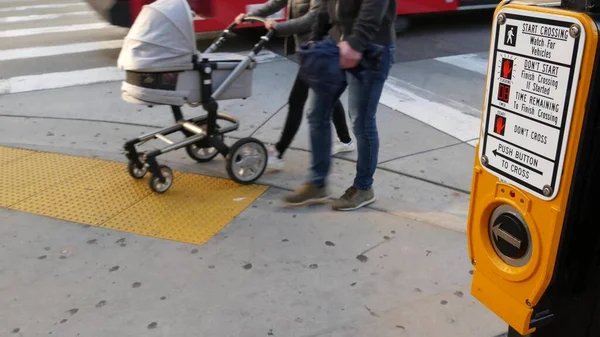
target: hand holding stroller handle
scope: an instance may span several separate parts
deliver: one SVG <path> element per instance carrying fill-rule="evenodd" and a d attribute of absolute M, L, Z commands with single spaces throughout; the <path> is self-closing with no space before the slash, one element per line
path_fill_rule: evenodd
<path fill-rule="evenodd" d="M 250 16 L 246 16 L 241 20 L 243 24 L 244 23 L 248 23 L 257 21 L 260 22 L 266 22 L 266 19 L 260 17 Z M 224 30 L 226 31 L 230 31 L 237 27 L 238 25 L 239 24 L 234 21 Z"/>
<path fill-rule="evenodd" d="M 269 20 L 267 19 L 262 17 L 254 16 L 248 16 L 243 19 L 244 22 L 259 22 L 265 24 Z M 273 36 L 275 33 L 276 28 L 271 28 L 268 32 L 264 37 L 265 38 L 268 40 L 270 40 Z"/>
<path fill-rule="evenodd" d="M 243 22 L 260 22 L 264 24 L 267 20 L 266 18 L 255 16 L 247 16 L 242 19 Z"/>
<path fill-rule="evenodd" d="M 222 46 L 225 42 L 232 32 L 234 28 L 238 26 L 238 25 L 234 20 L 220 35 L 203 53 L 210 53 L 214 52 Z M 258 47 L 255 46 L 256 51 L 260 51 L 265 43 L 272 38 L 275 33 L 274 29 L 271 29 L 262 39 L 259 43 Z M 254 16 L 247 16 L 242 19 L 242 22 L 257 22 L 266 23 L 267 19 L 262 17 Z"/>

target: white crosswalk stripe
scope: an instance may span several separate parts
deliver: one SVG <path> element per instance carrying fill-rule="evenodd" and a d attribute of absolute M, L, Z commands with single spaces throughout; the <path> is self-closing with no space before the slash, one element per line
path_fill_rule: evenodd
<path fill-rule="evenodd" d="M 78 12 L 72 12 L 61 14 L 48 14 L 30 15 L 18 16 L 6 17 L 0 18 L 0 23 L 11 23 L 44 20 L 58 19 L 62 17 L 77 16 L 90 16 L 96 14 L 91 11 L 80 11 Z"/>
<path fill-rule="evenodd" d="M 477 54 L 463 54 L 461 55 L 456 55 L 436 58 L 435 60 L 441 62 L 453 65 L 457 67 L 461 68 L 478 73 L 482 75 L 486 75 L 488 66 L 488 60 L 482 58 Z"/>
<path fill-rule="evenodd" d="M 121 48 L 127 30 L 122 28 L 121 39 L 71 43 L 63 44 L 74 33 L 82 31 L 116 29 L 95 14 L 89 23 L 64 25 L 63 21 L 69 17 L 89 15 L 96 13 L 88 11 L 81 11 L 80 5 L 87 5 L 82 2 L 76 3 L 28 5 L 5 8 L 0 8 L 6 16 L 0 16 L 0 24 L 18 23 L 28 21 L 36 24 L 32 27 L 17 29 L 11 29 L 10 25 L 5 25 L 8 29 L 0 32 L 0 62 L 27 60 L 41 64 L 45 58 L 58 56 L 73 59 L 73 69 L 58 71 L 49 67 L 42 73 L 26 74 L 4 78 L 0 68 L 0 94 L 10 94 L 41 90 L 57 89 L 66 87 L 123 80 L 125 76 L 124 72 L 116 67 L 116 57 L 108 58 L 101 55 L 107 49 L 117 50 Z M 2 40 L 18 37 L 26 39 L 40 36 L 55 36 L 52 45 L 37 46 L 33 45 L 24 48 L 8 49 L 2 49 Z M 100 58 L 101 67 L 78 69 L 78 63 L 84 63 L 82 58 Z M 61 13 L 41 14 L 23 16 L 21 11 L 34 9 L 40 11 L 59 8 Z M 281 57 L 273 53 L 265 52 L 257 57 L 257 62 L 263 63 L 275 60 Z M 48 20 L 53 25 L 47 25 Z M 13 11 L 18 13 L 13 16 Z"/>
<path fill-rule="evenodd" d="M 479 118 L 466 114 L 456 108 L 423 98 L 406 89 L 407 84 L 398 79 L 390 78 L 385 85 L 380 103 L 414 118 L 454 137 L 462 141 L 467 142 L 478 137 L 480 122 Z"/>
<path fill-rule="evenodd" d="M 125 73 L 116 67 L 116 58 L 128 29 L 112 26 L 106 22 L 84 2 L 64 2 L 54 0 L 0 0 L 0 61 L 3 65 L 0 69 L 0 95 L 6 95 L 41 90 L 46 90 L 123 80 Z M 416 93 L 428 90 L 424 88 L 414 89 L 410 83 L 391 77 L 386 84 L 380 103 L 433 127 L 471 145 L 475 145 L 474 139 L 478 138 L 480 119 L 472 114 L 466 114 L 460 103 L 446 104 Z M 467 54 L 442 57 L 430 61 L 471 72 L 474 76 L 485 77 L 487 69 L 487 59 L 477 54 Z M 259 57 L 259 62 L 269 62 L 280 58 L 273 53 L 267 52 Z"/>
<path fill-rule="evenodd" d="M 42 34 L 55 33 L 62 33 L 79 31 L 86 30 L 102 29 L 111 26 L 107 23 L 103 22 L 97 22 L 97 23 L 63 26 L 38 27 L 34 28 L 23 29 L 9 30 L 0 32 L 0 38 L 15 37 L 19 37 Z"/>
<path fill-rule="evenodd" d="M 0 81 L 0 94 L 7 94 L 16 93 L 39 90 L 43 90 L 82 85 L 123 80 L 124 76 L 123 72 L 116 67 L 106 67 L 65 72 L 48 73 L 41 75 L 34 75 L 14 77 L 4 81 Z"/>
<path fill-rule="evenodd" d="M 84 1 L 70 2 L 55 1 L 1 0 L 0 5 L 0 60 L 6 67 L 0 67 L 0 94 L 9 94 L 121 80 L 125 76 L 116 66 L 115 56 L 107 57 L 106 50 L 118 51 L 128 30 L 118 27 L 114 27 L 104 20 Z M 67 68 L 53 67 L 54 63 L 45 61 L 58 58 L 68 60 Z M 17 46 L 26 46 L 22 48 L 3 48 L 3 46 L 15 45 L 14 37 L 19 39 Z M 13 70 L 12 64 L 18 65 L 18 71 Z M 90 34 L 93 30 L 99 33 Z M 87 64 L 94 65 L 90 68 Z M 11 76 L 3 75 L 7 73 Z"/>
<path fill-rule="evenodd" d="M 2 8 L 0 8 L 0 12 L 8 12 L 15 13 L 21 11 L 44 9 L 66 8 L 71 7 L 83 7 L 88 5 L 82 2 L 80 3 L 73 3 L 51 4 L 37 5 L 21 6 Z"/>
<path fill-rule="evenodd" d="M 108 41 L 103 41 L 84 43 L 80 43 L 56 46 L 36 47 L 25 48 L 6 50 L 0 50 L 0 61 L 34 58 L 52 56 L 66 54 L 70 54 L 86 52 L 105 49 L 116 49 L 121 47 L 123 43 L 123 40 L 112 40 Z"/>

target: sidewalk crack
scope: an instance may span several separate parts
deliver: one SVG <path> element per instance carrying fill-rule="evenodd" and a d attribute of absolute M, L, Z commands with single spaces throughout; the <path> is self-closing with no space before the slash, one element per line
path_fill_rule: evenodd
<path fill-rule="evenodd" d="M 249 137 L 253 137 L 256 132 L 257 132 L 265 125 L 274 117 L 288 105 L 287 101 L 285 104 L 278 109 L 262 123 L 251 133 Z"/>
<path fill-rule="evenodd" d="M 407 158 L 413 156 L 419 155 L 431 152 L 438 150 L 444 149 L 463 144 L 465 142 L 459 141 L 461 142 L 454 143 L 444 146 L 436 148 L 429 149 L 414 153 L 401 156 L 386 160 L 379 163 L 378 162 L 378 166 L 381 165 L 397 160 Z"/>

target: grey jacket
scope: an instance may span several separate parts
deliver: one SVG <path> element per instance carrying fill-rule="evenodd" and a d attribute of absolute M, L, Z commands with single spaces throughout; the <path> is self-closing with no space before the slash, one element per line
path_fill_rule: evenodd
<path fill-rule="evenodd" d="M 276 32 L 278 36 L 285 37 L 285 51 L 286 55 L 293 54 L 301 43 L 307 42 L 310 36 L 312 26 L 317 17 L 317 13 L 319 12 L 320 0 L 270 0 L 263 5 L 264 6 L 246 15 L 251 16 L 267 17 L 276 13 L 287 6 L 288 10 L 288 14 L 285 22 L 278 22 Z M 293 39 L 289 38 L 293 35 Z"/>
<path fill-rule="evenodd" d="M 319 11 L 316 15 L 317 18 L 314 23 L 312 39 L 316 39 L 325 33 L 324 28 L 329 24 L 331 28 L 328 33 L 334 40 L 339 41 L 346 40 L 352 48 L 362 53 L 370 43 L 374 43 L 382 45 L 388 45 L 394 42 L 396 37 L 395 26 L 397 11 L 395 0 L 319 0 Z"/>

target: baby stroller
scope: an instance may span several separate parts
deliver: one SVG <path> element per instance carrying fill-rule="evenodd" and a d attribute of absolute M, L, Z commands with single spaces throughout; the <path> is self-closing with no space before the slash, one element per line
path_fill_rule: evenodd
<path fill-rule="evenodd" d="M 128 33 L 118 60 L 118 66 L 126 71 L 126 77 L 122 84 L 122 97 L 126 102 L 150 106 L 159 105 L 169 105 L 175 120 L 175 125 L 127 141 L 124 146 L 125 154 L 129 161 L 128 172 L 133 178 L 142 179 L 149 170 L 150 174 L 149 184 L 152 191 L 163 194 L 172 186 L 174 177 L 171 169 L 165 165 L 158 165 L 157 157 L 168 152 L 184 148 L 190 157 L 201 163 L 208 162 L 215 158 L 219 153 L 225 157 L 227 173 L 231 179 L 241 184 L 250 184 L 261 177 L 267 166 L 267 150 L 260 140 L 250 137 L 241 139 L 229 148 L 224 142 L 224 134 L 237 130 L 239 126 L 238 119 L 218 113 L 218 100 L 235 99 L 244 99 L 252 96 L 252 76 L 256 63 L 254 59 L 273 35 L 272 30 L 262 37 L 247 56 L 230 53 L 215 53 L 236 26 L 233 22 L 213 43 L 203 54 L 197 51 L 193 21 L 194 14 L 185 0 L 159 0 L 144 7 Z M 194 107 L 201 106 L 208 113 L 199 117 L 184 119 L 181 107 L 185 104 Z M 165 148 L 140 153 L 136 147 L 153 139 L 158 139 L 168 144 Z M 176 142 L 166 137 L 176 132 L 183 132 L 184 140 Z M 264 22 L 264 18 L 248 17 L 245 21 L 259 21 Z M 226 122 L 231 125 L 221 126 L 217 121 Z"/>

